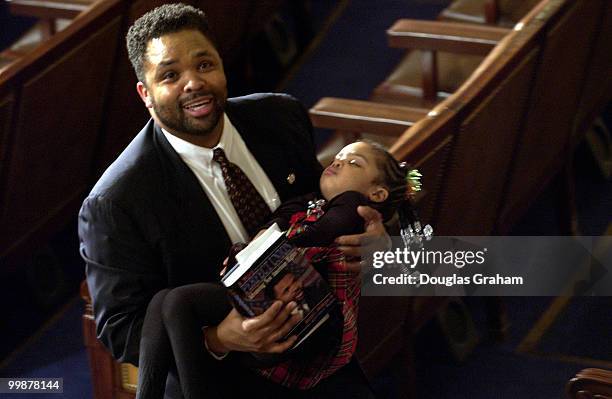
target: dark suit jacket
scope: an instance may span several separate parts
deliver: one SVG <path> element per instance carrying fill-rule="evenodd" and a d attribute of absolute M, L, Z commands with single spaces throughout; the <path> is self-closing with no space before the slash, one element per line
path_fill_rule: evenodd
<path fill-rule="evenodd" d="M 87 264 L 86 272 L 96 320 L 98 337 L 118 360 L 137 364 L 140 333 L 147 305 L 154 294 L 164 288 L 205 281 L 218 281 L 220 266 L 231 244 L 222 224 L 196 177 L 168 143 L 159 127 L 151 120 L 102 176 L 84 202 L 79 215 L 80 251 Z M 282 201 L 317 189 L 321 168 L 315 157 L 311 125 L 306 112 L 296 100 L 286 95 L 260 94 L 227 100 L 226 113 L 275 187 Z M 293 172 L 295 180 L 291 185 L 287 178 Z"/>

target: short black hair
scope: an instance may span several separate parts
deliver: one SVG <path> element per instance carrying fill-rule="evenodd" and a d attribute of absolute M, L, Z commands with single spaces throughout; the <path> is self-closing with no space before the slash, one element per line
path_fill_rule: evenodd
<path fill-rule="evenodd" d="M 136 20 L 133 25 L 129 28 L 126 38 L 128 56 L 137 76 L 140 81 L 146 84 L 143 64 L 146 51 L 149 41 L 167 34 L 189 29 L 200 31 L 216 48 L 216 43 L 213 35 L 210 29 L 207 16 L 203 11 L 192 6 L 181 3 L 176 3 L 172 4 L 165 4 L 154 9 L 148 12 Z"/>

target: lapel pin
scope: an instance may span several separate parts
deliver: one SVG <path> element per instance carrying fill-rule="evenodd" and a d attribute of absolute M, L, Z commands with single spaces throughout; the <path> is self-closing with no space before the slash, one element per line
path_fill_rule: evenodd
<path fill-rule="evenodd" d="M 287 177 L 287 181 L 289 184 L 293 184 L 295 181 L 296 177 L 294 173 L 290 173 Z"/>

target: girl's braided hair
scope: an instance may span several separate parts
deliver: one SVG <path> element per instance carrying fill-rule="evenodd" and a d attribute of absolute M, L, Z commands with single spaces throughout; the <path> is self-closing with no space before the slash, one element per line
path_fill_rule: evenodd
<path fill-rule="evenodd" d="M 410 184 L 408 177 L 415 174 L 419 177 L 418 172 L 411 169 L 407 163 L 398 161 L 380 144 L 371 140 L 363 139 L 359 141 L 369 144 L 376 154 L 377 167 L 381 173 L 375 183 L 384 186 L 388 191 L 388 197 L 383 203 L 377 203 L 373 202 L 372 206 L 376 208 L 382 215 L 384 221 L 388 221 L 397 211 L 399 218 L 400 228 L 404 228 L 408 225 L 418 220 L 413 206 L 412 199 L 414 193 L 420 189 L 419 185 Z"/>

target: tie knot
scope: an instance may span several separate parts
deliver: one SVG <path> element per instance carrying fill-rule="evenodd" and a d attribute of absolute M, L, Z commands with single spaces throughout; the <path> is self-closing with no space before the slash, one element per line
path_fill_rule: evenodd
<path fill-rule="evenodd" d="M 219 163 L 222 163 L 227 162 L 227 158 L 226 157 L 223 149 L 218 147 L 213 150 L 213 160 Z"/>

